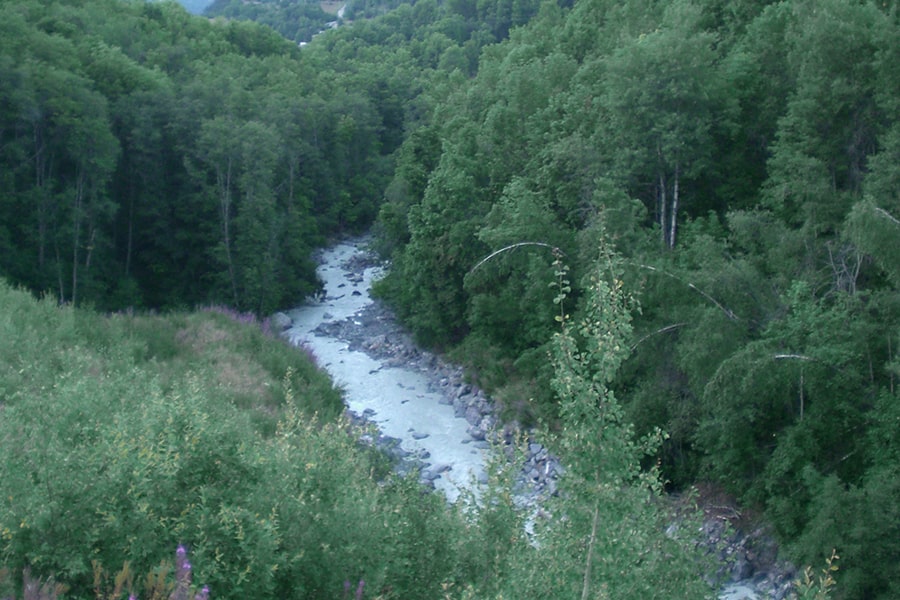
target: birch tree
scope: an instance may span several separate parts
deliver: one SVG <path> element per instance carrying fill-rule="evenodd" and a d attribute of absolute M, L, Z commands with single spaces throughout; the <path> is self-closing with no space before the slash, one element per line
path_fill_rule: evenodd
<path fill-rule="evenodd" d="M 699 29 L 700 11 L 689 2 L 676 2 L 671 6 L 657 29 L 630 39 L 613 53 L 605 62 L 606 91 L 601 100 L 608 115 L 607 143 L 614 162 L 622 171 L 621 177 L 633 188 L 650 191 L 649 200 L 659 228 L 662 244 L 673 249 L 677 241 L 679 214 L 683 207 L 685 181 L 702 176 L 712 156 L 714 123 L 724 114 L 724 86 L 717 67 L 718 58 L 714 49 L 716 36 Z"/>
<path fill-rule="evenodd" d="M 197 152 L 202 163 L 213 172 L 214 180 L 213 188 L 219 221 L 220 239 L 217 252 L 227 271 L 227 285 L 233 302 L 238 305 L 238 289 L 235 263 L 233 255 L 234 249 L 233 223 L 241 156 L 241 143 L 236 134 L 237 124 L 226 117 L 217 117 L 203 122 L 197 146 Z"/>
<path fill-rule="evenodd" d="M 558 433 L 547 442 L 559 453 L 566 470 L 560 481 L 560 494 L 546 505 L 551 517 L 536 524 L 535 539 L 537 551 L 526 560 L 523 572 L 510 576 L 508 597 L 589 598 L 625 600 L 655 597 L 676 598 L 704 598 L 710 591 L 697 575 L 696 562 L 690 558 L 686 540 L 677 532 L 665 533 L 663 513 L 653 498 L 663 487 L 656 470 L 642 470 L 641 461 L 655 452 L 663 436 L 658 430 L 643 438 L 637 437 L 611 387 L 623 362 L 627 359 L 632 331 L 632 313 L 640 308 L 624 285 L 621 262 L 607 244 L 602 241 L 599 255 L 588 276 L 585 307 L 577 318 L 569 318 L 567 296 L 570 290 L 568 271 L 559 257 L 555 263 L 557 279 L 554 285 L 560 330 L 553 338 L 551 356 L 554 374 L 552 384 L 561 406 Z"/>

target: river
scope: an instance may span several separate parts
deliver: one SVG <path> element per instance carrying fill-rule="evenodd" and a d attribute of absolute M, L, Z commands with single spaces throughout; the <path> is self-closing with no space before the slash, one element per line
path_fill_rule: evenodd
<path fill-rule="evenodd" d="M 485 479 L 484 443 L 470 436 L 470 422 L 459 416 L 446 397 L 447 390 L 417 365 L 403 365 L 386 358 L 375 358 L 363 350 L 353 348 L 344 335 L 328 335 L 328 324 L 351 325 L 355 324 L 362 328 L 362 314 L 373 302 L 370 292 L 372 283 L 381 275 L 381 268 L 373 265 L 360 268 L 358 259 L 364 248 L 365 240 L 350 240 L 335 245 L 322 252 L 318 274 L 324 284 L 324 296 L 287 312 L 293 323 L 285 334 L 292 344 L 306 346 L 343 389 L 348 409 L 376 424 L 382 434 L 398 440 L 403 450 L 422 459 L 426 476 L 453 503 L 463 489 L 474 489 L 472 483 Z"/>

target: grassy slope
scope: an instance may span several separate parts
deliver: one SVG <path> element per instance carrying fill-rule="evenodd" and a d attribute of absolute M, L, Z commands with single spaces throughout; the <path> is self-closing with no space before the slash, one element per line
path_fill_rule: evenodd
<path fill-rule="evenodd" d="M 91 576 L 91 560 L 97 559 L 114 572 L 128 558 L 140 574 L 169 556 L 177 543 L 190 543 L 205 580 L 219 582 L 219 597 L 229 596 L 220 588 L 263 557 L 276 562 L 274 545 L 287 534 L 276 527 L 278 483 L 300 478 L 294 464 L 303 457 L 309 472 L 319 448 L 331 451 L 336 475 L 363 477 L 370 467 L 356 456 L 336 423 L 343 409 L 339 391 L 309 357 L 227 311 L 215 310 L 159 316 L 119 314 L 106 316 L 56 305 L 52 299 L 39 300 L 0 281 L 0 493 L 0 522 L 3 561 L 15 574 L 28 564 L 38 576 L 53 576 L 83 590 Z M 273 590 L 278 582 L 270 575 L 248 578 Z M 312 479 L 310 488 L 327 488 L 327 483 Z M 276 429 L 292 434 L 279 444 Z M 237 544 L 225 558 L 222 554 L 229 544 Z"/>

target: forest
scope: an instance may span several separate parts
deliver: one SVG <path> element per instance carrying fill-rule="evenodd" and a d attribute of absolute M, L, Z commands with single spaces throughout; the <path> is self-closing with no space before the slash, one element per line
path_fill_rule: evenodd
<path fill-rule="evenodd" d="M 319 33 L 333 17 L 307 2 L 215 2 L 199 17 L 173 2 L 130 0 L 0 0 L 0 267 L 4 336 L 0 396 L 4 417 L 0 563 L 69 584 L 78 598 L 94 594 L 98 568 L 148 573 L 184 541 L 215 597 L 340 597 L 343 581 L 367 581 L 366 598 L 704 597 L 689 541 L 662 536 L 662 509 L 650 499 L 705 483 L 720 486 L 773 525 L 786 559 L 818 568 L 837 550 L 835 598 L 900 598 L 900 159 L 900 7 L 892 0 L 425 0 L 410 3 L 352 0 L 340 27 Z M 245 352 L 265 354 L 264 369 L 201 356 L 199 339 L 229 338 L 192 311 L 212 306 L 262 318 L 317 291 L 313 251 L 338 236 L 370 230 L 390 272 L 376 289 L 422 343 L 458 361 L 499 402 L 505 418 L 533 426 L 555 440 L 571 480 L 554 509 L 567 516 L 536 545 L 525 539 L 499 469 L 486 509 L 467 514 L 421 498 L 408 482 L 391 480 L 378 460 L 347 443 L 334 402 L 305 364 L 268 356 L 278 341 L 254 336 Z M 262 412 L 251 394 L 225 398 L 213 382 L 225 372 L 250 381 L 264 373 L 283 389 Z M 291 443 L 342 465 L 346 479 L 280 462 Z M 239 496 L 214 485 L 222 469 L 260 473 Z M 339 523 L 349 516 L 367 524 L 365 540 L 347 540 Z M 193 424 L 166 437 L 167 402 Z M 283 504 L 266 503 L 279 476 L 294 483 Z M 57 461 L 71 451 L 83 459 L 80 475 L 66 476 Z M 71 502 L 83 515 L 63 527 L 58 513 Z M 108 487 L 88 494 L 83 482 L 102 476 Z M 342 490 L 354 504 L 323 509 Z M 319 523 L 313 535 L 298 530 L 294 518 Z M 145 427 L 160 437 L 126 438 Z M 336 565 L 332 582 L 313 575 Z M 130 378 L 149 386 L 125 394 Z M 211 455 L 195 452 L 201 432 Z M 98 450 L 121 452 L 107 462 Z"/>

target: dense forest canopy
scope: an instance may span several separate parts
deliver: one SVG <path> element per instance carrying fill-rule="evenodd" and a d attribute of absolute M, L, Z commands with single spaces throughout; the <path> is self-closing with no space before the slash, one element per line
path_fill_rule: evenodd
<path fill-rule="evenodd" d="M 310 41 L 314 35 L 330 27 L 329 23 L 338 21 L 337 15 L 325 11 L 320 2 L 312 0 L 287 2 L 245 2 L 241 0 L 215 0 L 207 5 L 202 12 L 205 16 L 252 21 L 268 26 L 277 31 L 290 40 L 301 43 Z"/>
<path fill-rule="evenodd" d="M 219 302 L 261 314 L 295 303 L 317 288 L 311 251 L 334 235 L 375 227 L 377 248 L 393 267 L 378 290 L 423 342 L 463 360 L 503 405 L 508 418 L 543 423 L 562 437 L 573 432 L 573 407 L 622 439 L 667 431 L 653 452 L 671 488 L 712 480 L 767 514 L 793 560 L 818 565 L 836 547 L 842 558 L 839 579 L 842 598 L 900 597 L 900 471 L 900 391 L 900 11 L 896 2 L 868 0 L 451 0 L 408 3 L 349 1 L 344 24 L 299 47 L 326 18 L 316 3 L 216 1 L 207 18 L 192 17 L 175 3 L 110 0 L 0 1 L 0 274 L 12 283 L 76 306 L 165 308 Z M 549 572 L 544 556 L 503 563 L 519 577 L 533 567 Z M 573 567 L 577 534 L 558 547 L 562 568 Z M 509 592 L 518 584 L 506 579 L 478 588 L 488 596 Z M 606 339 L 597 322 L 614 331 L 609 359 L 591 340 Z M 559 339 L 560 323 L 584 323 L 580 337 Z M 591 482 L 591 461 L 569 445 L 569 461 L 587 464 L 582 483 Z M 593 393 L 598 405 L 622 408 L 598 414 L 582 402 Z M 572 488 L 572 498 L 591 498 L 589 486 Z"/>
<path fill-rule="evenodd" d="M 217 301 L 262 314 L 297 302 L 317 287 L 310 251 L 330 234 L 361 229 L 375 217 L 398 138 L 402 109 L 411 81 L 400 72 L 325 68 L 325 54 L 304 53 L 270 29 L 252 23 L 191 17 L 177 4 L 111 1 L 86 3 L 2 2 L 2 106 L 0 146 L 4 183 L 0 198 L 0 270 L 12 281 L 76 304 L 86 302 L 101 308 L 187 306 Z"/>
<path fill-rule="evenodd" d="M 794 559 L 811 562 L 836 547 L 844 558 L 842 584 L 846 598 L 891 598 L 900 594 L 896 564 L 900 498 L 897 464 L 900 321 L 900 179 L 900 17 L 895 3 L 797 0 L 762 2 L 695 0 L 542 3 L 537 17 L 482 53 L 476 74 L 436 87 L 430 119 L 406 138 L 379 214 L 380 245 L 394 266 L 380 290 L 423 340 L 466 360 L 515 417 L 554 422 L 561 409 L 547 369 L 547 343 L 557 325 L 551 246 L 562 252 L 573 284 L 564 310 L 578 313 L 600 240 L 611 237 L 626 263 L 622 280 L 640 296 L 641 314 L 635 315 L 631 354 L 612 384 L 640 433 L 660 426 L 671 435 L 660 452 L 664 474 L 674 488 L 712 479 L 767 513 Z"/>

